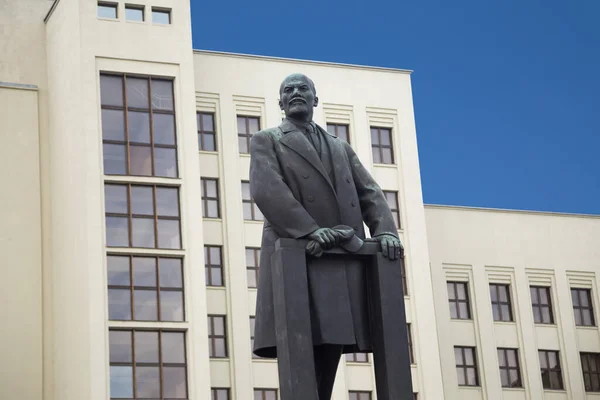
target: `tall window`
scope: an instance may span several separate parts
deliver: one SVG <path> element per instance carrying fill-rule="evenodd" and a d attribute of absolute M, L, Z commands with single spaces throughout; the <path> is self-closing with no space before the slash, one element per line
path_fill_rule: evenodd
<path fill-rule="evenodd" d="M 253 220 L 260 221 L 264 220 L 264 216 L 261 212 L 251 196 L 250 191 L 250 185 L 248 181 L 242 181 L 242 194 L 243 210 L 244 220 Z"/>
<path fill-rule="evenodd" d="M 257 288 L 258 284 L 259 265 L 260 257 L 260 248 L 245 248 L 247 275 L 248 288 Z"/>
<path fill-rule="evenodd" d="M 237 118 L 238 137 L 239 149 L 240 153 L 249 153 L 250 147 L 250 142 L 252 135 L 260 130 L 259 117 L 241 116 L 238 115 Z"/>
<path fill-rule="evenodd" d="M 564 389 L 561 369 L 559 355 L 558 351 L 540 350 L 538 352 L 541 371 L 541 376 L 544 389 L 558 390 L 562 390 Z"/>
<path fill-rule="evenodd" d="M 254 347 L 255 329 L 255 316 L 251 316 L 249 317 L 251 340 L 251 348 L 252 358 L 262 358 L 258 356 L 256 356 L 253 352 Z"/>
<path fill-rule="evenodd" d="M 593 302 L 590 289 L 571 289 L 571 291 L 573 306 L 576 326 L 595 326 L 595 321 L 593 309 Z"/>
<path fill-rule="evenodd" d="M 165 177 L 174 178 L 178 177 L 174 101 L 172 80 L 149 77 L 101 74 L 100 78 L 101 90 L 101 111 L 104 163 L 104 173 L 108 175 L 128 175 Z"/>
<path fill-rule="evenodd" d="M 399 205 L 398 198 L 398 191 L 383 191 L 387 202 L 395 222 L 397 229 L 401 229 L 401 225 Z"/>
<path fill-rule="evenodd" d="M 160 8 L 152 7 L 152 22 L 155 24 L 159 24 L 166 25 L 171 24 L 171 9 L 164 8 Z"/>
<path fill-rule="evenodd" d="M 583 375 L 585 387 L 586 392 L 600 392 L 600 353 L 580 353 Z"/>
<path fill-rule="evenodd" d="M 349 391 L 349 400 L 371 400 L 371 391 Z"/>
<path fill-rule="evenodd" d="M 144 6 L 126 4 L 125 7 L 125 16 L 127 21 L 131 21 L 142 22 L 144 21 Z"/>
<path fill-rule="evenodd" d="M 221 315 L 208 315 L 209 343 L 209 353 L 211 358 L 227 358 L 228 355 L 227 348 L 226 323 L 225 316 Z"/>
<path fill-rule="evenodd" d="M 327 132 L 338 137 L 338 138 L 342 139 L 350 144 L 349 127 L 347 124 L 338 124 L 328 123 L 327 126 Z"/>
<path fill-rule="evenodd" d="M 119 255 L 107 255 L 109 320 L 168 321 L 184 321 L 184 314 L 182 260 L 177 258 Z"/>
<path fill-rule="evenodd" d="M 220 218 L 219 196 L 218 179 L 206 178 L 201 178 L 201 187 L 202 191 L 201 195 L 203 216 L 205 218 Z"/>
<path fill-rule="evenodd" d="M 554 323 L 550 291 L 550 287 L 531 286 L 530 291 L 532 302 L 532 306 L 534 318 L 534 322 L 538 324 L 552 324 Z"/>
<path fill-rule="evenodd" d="M 277 400 L 277 389 L 254 389 L 254 400 Z"/>
<path fill-rule="evenodd" d="M 458 380 L 458 386 L 479 386 L 475 347 L 467 347 L 455 346 L 456 371 Z"/>
<path fill-rule="evenodd" d="M 106 244 L 110 247 L 131 247 L 177 249 L 181 249 L 180 217 L 179 206 L 179 188 L 150 185 L 114 184 L 105 184 L 106 238 Z"/>
<path fill-rule="evenodd" d="M 351 362 L 366 363 L 369 361 L 368 358 L 368 354 L 366 353 L 346 353 L 345 356 L 346 361 Z"/>
<path fill-rule="evenodd" d="M 414 355 L 414 349 L 412 337 L 412 333 L 411 324 L 407 324 L 407 339 L 408 341 L 409 357 L 411 365 L 416 363 Z"/>
<path fill-rule="evenodd" d="M 394 163 L 393 153 L 392 134 L 390 128 L 370 127 L 371 135 L 373 163 L 390 164 Z"/>
<path fill-rule="evenodd" d="M 513 321 L 512 310 L 510 296 L 509 285 L 503 284 L 490 284 L 490 291 L 492 308 L 494 321 Z"/>
<path fill-rule="evenodd" d="M 131 330 L 111 329 L 109 333 L 110 385 L 110 398 L 149 399 L 184 399 L 188 397 L 186 364 L 185 337 L 184 332 L 155 330 Z"/>
<path fill-rule="evenodd" d="M 205 151 L 217 151 L 216 142 L 216 136 L 214 124 L 214 113 L 197 112 L 197 125 L 198 133 L 199 149 Z"/>
<path fill-rule="evenodd" d="M 211 388 L 211 400 L 230 400 L 230 390 L 227 388 Z"/>
<path fill-rule="evenodd" d="M 97 15 L 100 18 L 118 19 L 117 18 L 117 11 L 118 5 L 117 3 L 103 2 L 98 2 Z"/>
<path fill-rule="evenodd" d="M 467 283 L 465 282 L 447 282 L 447 287 L 449 299 L 450 314 L 452 319 L 471 319 L 470 312 L 470 308 Z"/>
<path fill-rule="evenodd" d="M 500 368 L 501 383 L 502 387 L 522 387 L 520 368 L 518 356 L 518 349 L 502 348 L 498 348 L 499 370 Z"/>
<path fill-rule="evenodd" d="M 224 286 L 223 275 L 222 252 L 222 248 L 219 246 L 204 246 L 205 266 L 205 270 L 206 286 Z"/>

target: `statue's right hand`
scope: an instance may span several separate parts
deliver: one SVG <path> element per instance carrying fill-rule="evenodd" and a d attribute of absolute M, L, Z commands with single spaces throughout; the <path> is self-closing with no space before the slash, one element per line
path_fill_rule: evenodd
<path fill-rule="evenodd" d="M 340 238 L 339 233 L 334 230 L 330 228 L 319 228 L 311 233 L 306 237 L 317 242 L 323 250 L 328 250 L 339 244 Z"/>

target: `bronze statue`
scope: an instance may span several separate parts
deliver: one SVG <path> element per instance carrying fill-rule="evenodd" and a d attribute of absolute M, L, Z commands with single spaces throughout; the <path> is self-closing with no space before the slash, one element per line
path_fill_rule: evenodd
<path fill-rule="evenodd" d="M 301 74 L 292 74 L 284 79 L 280 87 L 280 107 L 287 117 L 278 127 L 263 130 L 253 135 L 251 142 L 250 186 L 252 196 L 265 218 L 262 241 L 255 330 L 254 353 L 260 357 L 277 358 L 271 268 L 271 256 L 275 250 L 275 243 L 279 238 L 310 239 L 313 245 L 306 249 L 310 256 L 307 261 L 312 337 L 319 400 L 330 400 L 339 359 L 343 353 L 370 352 L 372 348 L 369 326 L 365 265 L 360 259 L 320 256 L 322 250 L 332 249 L 348 237 L 334 228 L 342 224 L 351 227 L 357 237 L 365 239 L 363 220 L 371 235 L 381 243 L 383 255 L 391 259 L 399 258 L 403 250 L 392 215 L 381 189 L 362 164 L 349 144 L 328 133 L 313 121 L 313 108 L 318 105 L 315 86 L 311 79 Z"/>

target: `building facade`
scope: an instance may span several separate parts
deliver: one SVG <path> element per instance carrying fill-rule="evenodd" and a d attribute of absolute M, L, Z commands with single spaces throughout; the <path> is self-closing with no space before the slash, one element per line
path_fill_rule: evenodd
<path fill-rule="evenodd" d="M 305 73 L 315 81 L 320 101 L 314 121 L 350 144 L 384 190 L 406 250 L 405 297 L 414 390 L 418 399 L 594 399 L 600 391 L 600 336 L 597 325 L 600 219 L 594 217 L 427 206 L 423 205 L 409 71 L 192 50 L 189 1 L 142 0 L 137 2 L 65 0 L 22 0 L 18 2 L 0 1 L 1 44 L 0 67 L 0 160 L 5 166 L 0 242 L 6 279 L 1 281 L 0 397 L 24 399 L 277 399 L 277 362 L 251 356 L 262 216 L 248 192 L 249 140 L 255 131 L 280 124 L 283 115 L 277 104 L 280 80 L 292 72 Z M 356 353 L 341 360 L 333 399 L 377 399 L 371 356 Z"/>

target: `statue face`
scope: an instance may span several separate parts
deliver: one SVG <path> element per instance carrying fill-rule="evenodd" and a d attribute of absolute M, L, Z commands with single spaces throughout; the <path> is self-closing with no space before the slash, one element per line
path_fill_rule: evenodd
<path fill-rule="evenodd" d="M 301 74 L 294 74 L 287 77 L 281 85 L 279 106 L 285 112 L 286 116 L 297 120 L 312 121 L 313 109 L 318 103 L 318 98 L 315 93 L 313 85 L 307 77 Z"/>

